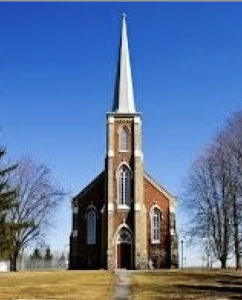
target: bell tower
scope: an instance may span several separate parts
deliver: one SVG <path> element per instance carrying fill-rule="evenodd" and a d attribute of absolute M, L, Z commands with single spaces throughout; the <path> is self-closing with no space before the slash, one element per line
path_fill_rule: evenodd
<path fill-rule="evenodd" d="M 127 267 L 130 268 L 143 269 L 147 268 L 148 257 L 147 256 L 147 224 L 146 209 L 144 203 L 143 163 L 142 140 L 142 129 L 141 114 L 136 112 L 132 79 L 127 33 L 126 17 L 123 13 L 122 20 L 122 25 L 116 79 L 112 112 L 107 113 L 107 142 L 105 171 L 106 175 L 106 201 L 105 205 L 106 209 L 106 254 L 104 254 L 106 263 L 108 269 Z"/>

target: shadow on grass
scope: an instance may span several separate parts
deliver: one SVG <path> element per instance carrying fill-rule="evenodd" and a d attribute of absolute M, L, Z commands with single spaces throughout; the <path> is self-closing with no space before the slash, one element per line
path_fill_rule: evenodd
<path fill-rule="evenodd" d="M 189 293 L 189 289 L 191 291 L 197 291 L 201 292 L 205 291 L 208 292 L 212 294 L 221 294 L 226 295 L 224 294 L 230 295 L 234 294 L 236 295 L 240 294 L 242 300 L 242 286 L 226 286 L 220 285 L 222 286 L 212 285 L 190 285 L 181 284 L 173 286 L 179 290 L 184 290 Z"/>
<path fill-rule="evenodd" d="M 196 286 L 192 285 L 171 285 L 170 287 L 166 286 L 162 286 L 154 284 L 149 285 L 144 285 L 141 287 L 139 287 L 139 293 L 147 296 L 139 299 L 153 299 L 153 297 L 156 299 L 166 300 L 173 299 L 185 300 L 188 299 L 204 300 L 208 298 L 209 299 L 224 298 L 232 300 L 242 300 L 242 287 L 207 286 L 205 285 Z"/>
<path fill-rule="evenodd" d="M 142 295 L 152 295 L 151 299 L 162 299 L 166 300 L 173 299 L 207 299 L 226 298 L 232 300 L 242 300 L 242 277 L 240 273 L 229 273 L 209 271 L 203 272 L 180 271 L 172 272 L 163 271 L 159 272 L 150 272 L 138 275 L 143 277 L 142 284 L 135 284 L 134 289 L 137 289 L 138 293 Z M 145 297 L 137 299 L 146 299 Z"/>
<path fill-rule="evenodd" d="M 225 285 L 237 285 L 242 286 L 242 277 L 240 276 L 230 276 L 225 279 L 217 280 L 218 283 Z"/>

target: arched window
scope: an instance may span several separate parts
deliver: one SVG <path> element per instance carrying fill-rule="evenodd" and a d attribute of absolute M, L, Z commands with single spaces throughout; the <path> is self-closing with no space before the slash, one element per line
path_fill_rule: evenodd
<path fill-rule="evenodd" d="M 117 243 L 130 243 L 128 244 L 132 243 L 132 238 L 130 233 L 127 228 L 123 227 L 122 227 L 119 232 L 117 238 Z"/>
<path fill-rule="evenodd" d="M 118 185 L 119 196 L 118 194 L 119 201 L 119 205 L 129 205 L 130 203 L 130 186 L 131 188 L 130 179 L 131 181 L 130 171 L 127 166 L 123 165 L 120 168 L 118 175 Z"/>
<path fill-rule="evenodd" d="M 161 219 L 161 215 L 160 210 L 156 207 L 152 209 L 151 216 L 151 242 L 154 243 L 160 243 L 160 235 Z"/>
<path fill-rule="evenodd" d="M 93 209 L 89 209 L 87 213 L 87 244 L 96 244 L 96 218 L 97 220 L 96 211 Z"/>
<path fill-rule="evenodd" d="M 128 139 L 129 133 L 128 128 L 124 127 L 122 127 L 119 131 L 119 151 L 128 151 Z"/>

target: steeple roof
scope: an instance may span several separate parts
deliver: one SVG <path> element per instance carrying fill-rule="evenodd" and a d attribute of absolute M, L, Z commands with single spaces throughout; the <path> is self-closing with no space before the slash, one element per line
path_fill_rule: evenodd
<path fill-rule="evenodd" d="M 134 113 L 136 112 L 135 108 L 134 99 L 133 85 L 132 80 L 130 60 L 128 43 L 127 32 L 126 20 L 126 16 L 127 15 L 123 14 L 122 19 L 122 26 L 120 43 L 118 63 L 117 67 L 116 80 L 114 96 L 113 109 L 112 111 L 116 113 Z"/>

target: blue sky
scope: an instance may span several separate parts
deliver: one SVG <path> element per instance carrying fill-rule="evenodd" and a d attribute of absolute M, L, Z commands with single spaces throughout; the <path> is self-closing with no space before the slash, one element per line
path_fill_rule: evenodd
<path fill-rule="evenodd" d="M 126 11 L 136 105 L 137 109 L 142 112 L 144 161 L 146 170 L 174 195 L 179 195 L 191 163 L 202 150 L 232 111 L 241 109 L 242 100 L 242 3 L 166 3 L 162 2 L 144 3 L 87 3 L 81 2 L 61 3 L 0 3 L 0 123 L 2 128 L 1 143 L 7 146 L 9 158 L 16 159 L 24 155 L 29 155 L 39 162 L 43 162 L 52 168 L 55 180 L 73 195 L 77 193 L 103 169 L 105 153 L 106 113 L 111 109 L 114 85 L 122 13 Z M 66 199 L 57 216 L 57 228 L 50 233 L 48 240 L 54 248 L 63 249 L 68 242 L 71 220 L 69 199 Z M 180 228 L 184 217 L 181 213 L 178 217 L 178 223 Z"/>

